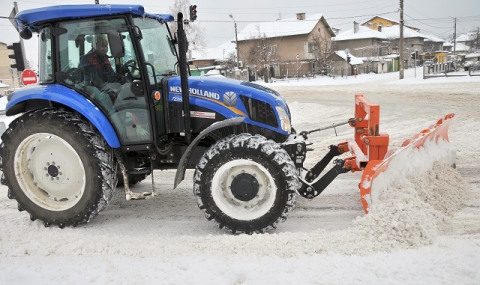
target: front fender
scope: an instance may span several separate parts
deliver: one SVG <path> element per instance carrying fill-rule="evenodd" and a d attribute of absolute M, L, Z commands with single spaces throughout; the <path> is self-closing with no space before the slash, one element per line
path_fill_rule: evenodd
<path fill-rule="evenodd" d="M 11 100 L 7 103 L 6 110 L 6 115 L 9 116 L 28 111 L 25 109 L 26 103 L 30 100 L 45 100 L 55 102 L 67 106 L 83 115 L 85 117 L 97 128 L 110 147 L 117 148 L 121 146 L 119 139 L 112 125 L 104 113 L 87 98 L 83 96 L 74 90 L 59 84 L 53 84 L 49 85 L 43 85 L 23 88 L 16 91 L 12 96 Z"/>
<path fill-rule="evenodd" d="M 174 184 L 174 189 L 184 180 L 187 164 L 194 149 L 198 144 L 200 140 L 204 138 L 207 134 L 211 133 L 211 132 L 224 127 L 238 125 L 244 121 L 245 117 L 238 117 L 234 118 L 228 119 L 214 123 L 207 128 L 202 131 L 190 144 L 184 153 L 179 163 L 175 177 Z"/>

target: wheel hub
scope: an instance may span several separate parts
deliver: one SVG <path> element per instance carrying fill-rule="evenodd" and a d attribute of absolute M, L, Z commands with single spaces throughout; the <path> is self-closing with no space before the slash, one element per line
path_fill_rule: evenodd
<path fill-rule="evenodd" d="M 58 168 L 54 165 L 50 165 L 49 167 L 48 165 L 48 170 L 47 170 L 49 175 L 52 177 L 57 177 L 59 173 L 59 172 Z"/>
<path fill-rule="evenodd" d="M 239 200 L 244 201 L 250 201 L 258 195 L 259 189 L 259 184 L 257 180 L 253 175 L 246 173 L 241 173 L 234 178 L 231 184 L 231 191 L 234 197 Z"/>

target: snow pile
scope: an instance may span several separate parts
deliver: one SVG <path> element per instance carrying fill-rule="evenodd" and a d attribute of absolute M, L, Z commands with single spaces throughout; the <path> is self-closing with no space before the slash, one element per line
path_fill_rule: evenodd
<path fill-rule="evenodd" d="M 424 147 L 419 149 L 411 147 L 397 153 L 390 163 L 386 171 L 380 174 L 373 182 L 369 207 L 369 214 L 355 220 L 356 226 L 350 229 L 350 234 L 356 235 L 362 239 L 359 245 L 368 247 L 368 251 L 389 251 L 396 248 L 416 247 L 432 243 L 437 236 L 447 229 L 450 216 L 460 209 L 467 195 L 467 191 L 458 172 L 452 167 L 455 152 L 451 144 L 439 139 L 437 144 L 432 141 L 425 143 Z M 358 248 L 354 247 L 353 253 Z"/>

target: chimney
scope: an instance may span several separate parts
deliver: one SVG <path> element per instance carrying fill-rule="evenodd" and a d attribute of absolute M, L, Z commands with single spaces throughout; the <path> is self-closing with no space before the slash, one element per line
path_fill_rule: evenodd
<path fill-rule="evenodd" d="M 358 33 L 359 29 L 359 22 L 358 24 L 355 20 L 353 23 L 354 23 L 354 33 Z"/>
<path fill-rule="evenodd" d="M 305 20 L 305 13 L 298 13 L 296 14 L 297 16 L 297 20 Z"/>

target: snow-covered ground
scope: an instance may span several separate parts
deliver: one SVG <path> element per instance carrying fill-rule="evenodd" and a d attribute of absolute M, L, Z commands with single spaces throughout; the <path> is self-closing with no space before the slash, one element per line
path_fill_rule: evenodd
<path fill-rule="evenodd" d="M 187 172 L 186 180 L 173 191 L 174 171 L 155 171 L 154 176 L 156 189 L 161 193 L 157 199 L 142 201 L 126 201 L 119 187 L 112 202 L 93 222 L 74 228 L 45 228 L 39 221 L 31 222 L 26 212 L 18 212 L 15 200 L 8 200 L 6 186 L 0 186 L 0 284 L 5 284 L 480 284 L 480 168 L 478 151 L 480 139 L 480 77 L 437 78 L 422 80 L 418 69 L 416 79 L 412 70 L 405 70 L 405 80 L 398 80 L 398 73 L 378 75 L 362 75 L 345 79 L 317 78 L 274 82 L 266 85 L 280 92 L 288 100 L 293 116 L 293 124 L 297 130 L 308 130 L 347 120 L 354 115 L 354 94 L 362 94 L 381 107 L 381 132 L 389 133 L 392 147 L 399 147 L 403 141 L 450 113 L 456 113 L 450 127 L 450 142 L 457 149 L 456 170 L 438 163 L 433 170 L 395 180 L 369 214 L 365 215 L 360 202 L 358 186 L 360 173 L 343 174 L 312 202 L 298 196 L 296 208 L 285 223 L 280 224 L 277 230 L 263 235 L 230 235 L 216 228 L 214 224 L 206 220 L 196 204 L 192 191 L 192 171 Z M 308 154 L 307 166 L 312 166 L 330 146 L 353 136 L 350 126 L 342 126 L 310 135 L 314 150 Z M 133 187 L 133 191 L 149 191 L 152 180 L 146 180 Z"/>

